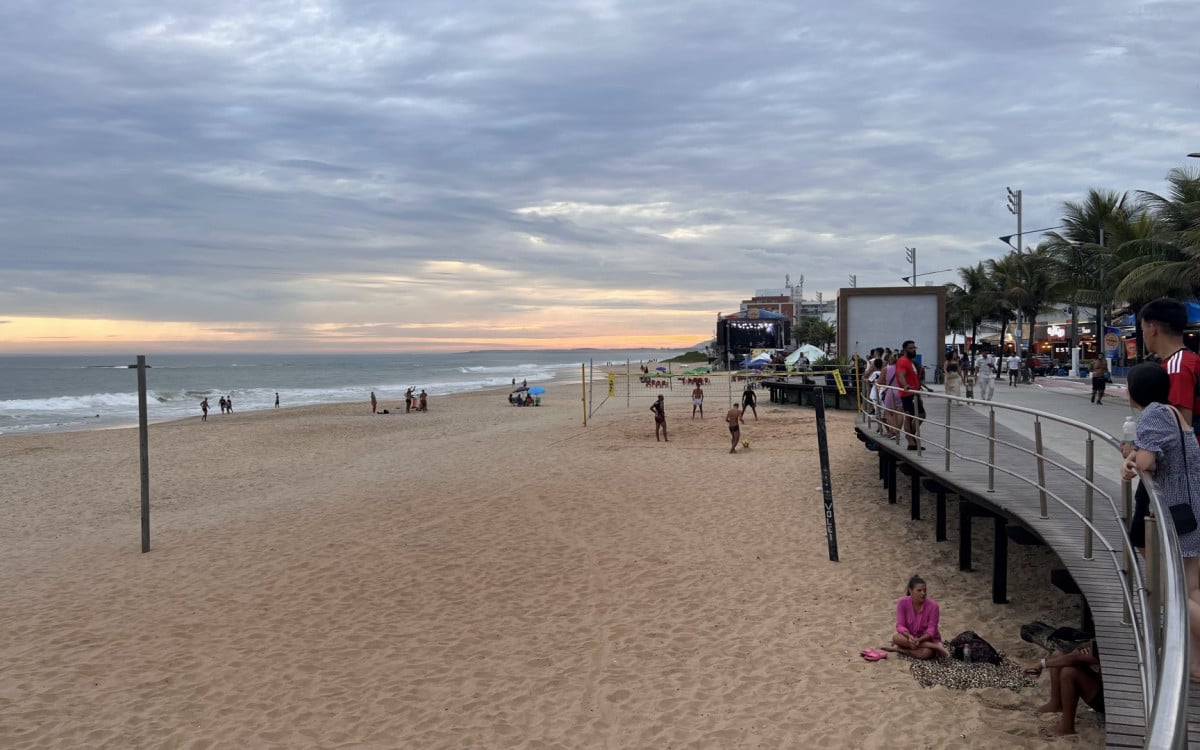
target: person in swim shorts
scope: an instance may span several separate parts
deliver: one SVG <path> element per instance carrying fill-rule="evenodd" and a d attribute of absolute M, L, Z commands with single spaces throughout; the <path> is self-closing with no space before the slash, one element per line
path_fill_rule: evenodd
<path fill-rule="evenodd" d="M 726 419 L 731 437 L 731 454 L 736 453 L 736 449 L 740 436 L 740 423 L 744 422 L 743 413 L 736 402 L 727 413 Z"/>
<path fill-rule="evenodd" d="M 662 440 L 668 441 L 665 414 L 665 407 L 664 396 L 660 394 L 655 402 L 649 409 L 654 413 L 656 442 L 659 441 L 659 433 L 662 432 Z"/>
<path fill-rule="evenodd" d="M 692 392 L 693 408 L 692 418 L 695 418 L 697 410 L 699 411 L 701 419 L 703 419 L 703 403 L 704 393 L 698 382 L 696 386 Z"/>

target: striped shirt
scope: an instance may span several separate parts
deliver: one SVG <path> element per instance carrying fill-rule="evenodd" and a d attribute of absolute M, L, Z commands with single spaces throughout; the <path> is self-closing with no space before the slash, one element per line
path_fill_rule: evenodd
<path fill-rule="evenodd" d="M 1191 411 L 1194 424 L 1196 417 L 1200 417 L 1200 394 L 1197 384 L 1200 379 L 1200 356 L 1188 349 L 1182 348 L 1163 361 L 1162 365 L 1170 377 L 1170 387 L 1169 402 L 1177 407 Z"/>

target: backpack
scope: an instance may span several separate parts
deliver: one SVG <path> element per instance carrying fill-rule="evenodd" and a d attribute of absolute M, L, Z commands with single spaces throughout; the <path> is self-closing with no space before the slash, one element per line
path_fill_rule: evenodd
<path fill-rule="evenodd" d="M 950 648 L 955 659 L 963 660 L 963 647 L 970 647 L 971 659 L 972 663 L 990 663 L 994 665 L 999 665 L 1002 659 L 999 653 L 985 640 L 973 631 L 968 630 L 959 634 L 947 644 Z"/>

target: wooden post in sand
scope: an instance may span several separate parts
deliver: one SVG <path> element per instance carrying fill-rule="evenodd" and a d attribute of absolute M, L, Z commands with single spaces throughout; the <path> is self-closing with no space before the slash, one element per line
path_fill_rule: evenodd
<path fill-rule="evenodd" d="M 825 410 L 823 388 L 819 386 L 814 391 L 815 395 L 814 402 L 822 487 L 824 503 L 825 523 L 830 561 L 839 561 L 835 519 L 834 515 L 831 474 L 826 429 Z"/>
<path fill-rule="evenodd" d="M 588 418 L 587 389 L 587 377 L 586 364 L 581 362 L 581 391 L 582 389 L 581 399 L 583 411 L 583 426 L 586 427 Z"/>
<path fill-rule="evenodd" d="M 150 549 L 149 479 L 148 434 L 146 370 L 146 355 L 137 355 L 138 402 L 139 412 L 140 481 L 141 487 L 141 552 L 146 554 Z"/>

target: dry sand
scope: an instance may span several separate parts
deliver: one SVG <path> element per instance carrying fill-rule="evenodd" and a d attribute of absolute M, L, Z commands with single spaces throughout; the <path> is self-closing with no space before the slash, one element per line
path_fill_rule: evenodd
<path fill-rule="evenodd" d="M 921 689 L 899 659 L 866 664 L 857 652 L 885 642 L 905 579 L 919 571 L 941 604 L 945 637 L 970 627 L 1022 661 L 1042 654 L 1018 639 L 1018 624 L 1034 619 L 1078 625 L 1076 598 L 1057 594 L 1047 583 L 1053 556 L 1041 548 L 1013 551 L 1009 605 L 991 605 L 988 533 L 977 531 L 976 573 L 958 572 L 955 542 L 934 544 L 932 521 L 909 522 L 906 505 L 887 506 L 874 459 L 853 437 L 850 412 L 830 413 L 830 438 L 841 563 L 828 562 L 812 410 L 763 404 L 744 430 L 753 447 L 729 456 L 722 398 L 709 397 L 707 419 L 692 421 L 685 389 L 668 397 L 670 443 L 655 443 L 648 397 L 611 399 L 583 429 L 578 386 L 555 385 L 538 409 L 513 409 L 498 392 L 431 399 L 430 413 L 371 416 L 365 403 L 192 419 L 151 427 L 154 550 L 139 554 L 137 433 L 127 430 L 0 438 L 4 479 L 0 496 L 0 747 L 558 748 L 1013 747 L 1101 744 L 1104 734 L 1089 711 L 1080 712 L 1081 739 L 1045 741 L 1034 708 L 1044 699 L 1045 685 L 1023 691 Z"/>

